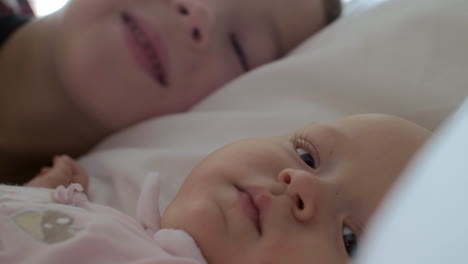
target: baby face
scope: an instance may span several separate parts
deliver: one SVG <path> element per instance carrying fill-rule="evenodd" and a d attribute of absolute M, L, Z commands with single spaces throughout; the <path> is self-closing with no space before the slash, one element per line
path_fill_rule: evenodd
<path fill-rule="evenodd" d="M 49 21 L 56 20 L 58 25 L 56 62 L 62 82 L 74 100 L 92 116 L 114 128 L 120 128 L 155 115 L 185 110 L 214 90 L 227 82 L 248 71 L 282 56 L 306 38 L 324 26 L 323 0 L 98 0 L 73 0 L 62 11 L 49 17 Z"/>
<path fill-rule="evenodd" d="M 365 226 L 387 191 L 415 152 L 430 134 L 427 130 L 409 122 L 393 117 L 381 115 L 359 115 L 328 124 L 313 124 L 291 134 L 275 137 L 248 139 L 225 146 L 207 157 L 191 172 L 173 201 L 162 217 L 162 227 L 183 229 L 193 236 L 209 263 L 284 263 L 298 264 L 305 263 L 345 263 L 356 248 Z"/>

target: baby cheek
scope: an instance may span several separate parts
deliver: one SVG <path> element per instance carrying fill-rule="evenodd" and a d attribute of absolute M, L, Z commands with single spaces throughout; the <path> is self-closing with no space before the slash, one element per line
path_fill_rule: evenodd
<path fill-rule="evenodd" d="M 286 235 L 275 238 L 268 238 L 265 246 L 261 248 L 261 252 L 260 252 L 258 261 L 255 263 L 266 264 L 278 264 L 285 263 L 296 264 L 290 261 L 292 256 L 296 253 L 294 249 L 298 245 L 293 241 L 289 241 Z"/>

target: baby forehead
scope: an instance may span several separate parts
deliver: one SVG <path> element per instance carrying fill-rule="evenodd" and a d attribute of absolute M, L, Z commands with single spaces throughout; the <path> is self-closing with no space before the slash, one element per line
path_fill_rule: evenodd
<path fill-rule="evenodd" d="M 408 130 L 417 129 L 419 128 L 419 126 L 409 121 L 393 115 L 374 113 L 376 114 L 370 113 L 372 114 L 362 114 L 350 116 L 337 121 L 335 121 L 336 126 L 342 129 L 360 132 L 372 132 L 376 133 L 381 132 L 387 132 L 394 131 L 403 132 Z"/>
<path fill-rule="evenodd" d="M 312 122 L 296 130 L 289 134 L 296 137 L 305 136 L 303 137 L 310 136 L 325 136 L 332 137 L 336 138 L 339 137 L 342 132 L 339 127 L 337 127 L 334 123 L 318 122 Z"/>
<path fill-rule="evenodd" d="M 312 140 L 318 140 L 337 143 L 341 144 L 350 140 L 364 139 L 368 137 L 377 137 L 384 136 L 389 132 L 405 133 L 408 125 L 405 121 L 395 117 L 385 115 L 367 114 L 362 115 L 355 115 L 332 121 L 323 123 L 317 122 L 310 123 L 292 133 L 293 136 L 308 138 Z"/>

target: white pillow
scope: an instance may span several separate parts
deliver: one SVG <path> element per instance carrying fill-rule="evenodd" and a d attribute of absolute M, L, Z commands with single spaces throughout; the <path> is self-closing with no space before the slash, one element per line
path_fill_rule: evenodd
<path fill-rule="evenodd" d="M 365 11 L 370 8 L 372 8 L 388 0 L 341 0 L 343 7 L 343 16 L 350 14 L 354 14 L 359 13 Z"/>
<path fill-rule="evenodd" d="M 230 83 L 199 104 L 189 112 L 150 120 L 121 132 L 107 139 L 88 155 L 81 159 L 81 163 L 93 177 L 91 184 L 91 193 L 96 201 L 113 206 L 134 215 L 134 208 L 141 184 L 147 171 L 158 171 L 162 176 L 161 208 L 165 208 L 192 167 L 208 153 L 229 142 L 246 137 L 274 135 L 294 130 L 309 123 L 335 119 L 346 115 L 369 112 L 380 112 L 398 115 L 419 123 L 431 129 L 436 128 L 445 117 L 459 105 L 468 94 L 468 0 L 393 0 L 367 11 L 344 17 L 305 43 L 283 60 L 262 67 Z"/>
<path fill-rule="evenodd" d="M 369 228 L 365 241 L 359 251 L 356 263 L 365 264 L 391 264 L 400 263 L 429 264 L 466 263 L 468 258 L 468 225 L 466 225 L 468 197 L 466 190 L 468 183 L 468 173 L 466 163 L 466 151 L 468 147 L 468 100 L 457 114 L 453 116 L 420 153 L 396 185 L 385 201 Z"/>

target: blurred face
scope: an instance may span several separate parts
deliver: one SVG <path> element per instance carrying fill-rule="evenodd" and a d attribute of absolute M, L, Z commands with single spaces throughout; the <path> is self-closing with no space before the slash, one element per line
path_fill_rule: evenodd
<path fill-rule="evenodd" d="M 428 135 L 428 131 L 416 125 L 393 117 L 378 115 L 362 115 L 344 119 L 334 123 L 311 125 L 292 134 L 275 137 L 250 139 L 228 145 L 210 155 L 195 168 L 184 183 L 175 199 L 165 212 L 162 219 L 162 227 L 182 229 L 192 235 L 209 263 L 241 263 L 262 264 L 289 263 L 293 264 L 306 263 L 345 263 L 356 248 L 358 239 L 372 214 L 393 182 Z"/>
<path fill-rule="evenodd" d="M 321 0 L 295 0 L 291 1 L 277 0 L 73 0 L 60 12 L 50 18 L 56 18 L 59 24 L 57 61 L 62 81 L 77 102 L 93 116 L 115 128 L 122 127 L 158 114 L 185 110 L 215 89 L 243 73 L 280 57 L 323 26 L 323 8 Z"/>

